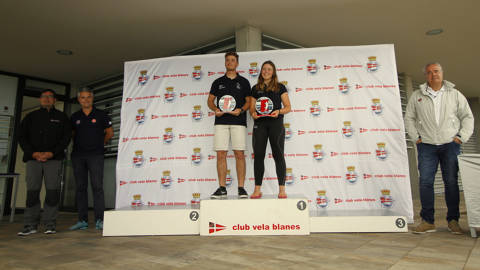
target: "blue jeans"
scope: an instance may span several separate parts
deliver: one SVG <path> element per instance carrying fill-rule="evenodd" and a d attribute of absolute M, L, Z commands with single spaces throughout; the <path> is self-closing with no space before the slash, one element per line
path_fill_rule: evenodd
<path fill-rule="evenodd" d="M 441 145 L 434 145 L 422 143 L 417 144 L 418 154 L 418 167 L 420 175 L 420 197 L 422 208 L 420 214 L 422 219 L 432 224 L 434 223 L 434 185 L 435 175 L 437 171 L 438 165 L 440 163 L 445 189 L 445 199 L 448 210 L 447 215 L 447 221 L 458 220 L 460 216 L 459 209 L 458 165 L 458 161 L 457 157 L 460 153 L 460 144 L 453 142 Z"/>

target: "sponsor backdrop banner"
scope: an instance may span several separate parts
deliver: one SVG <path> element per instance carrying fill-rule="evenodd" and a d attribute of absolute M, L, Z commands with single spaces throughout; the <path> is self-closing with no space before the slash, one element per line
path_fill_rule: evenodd
<path fill-rule="evenodd" d="M 262 63 L 268 59 L 276 63 L 279 80 L 287 87 L 293 111 L 284 117 L 284 124 L 286 131 L 285 154 L 287 169 L 287 194 L 302 194 L 308 198 L 311 209 L 325 214 L 333 210 L 379 210 L 404 215 L 413 222 L 413 216 L 404 128 L 393 45 L 375 45 L 371 46 L 332 47 L 240 53 L 238 72 L 254 85 L 257 81 Z M 183 205 L 198 204 L 201 199 L 207 198 L 217 189 L 216 154 L 213 150 L 214 115 L 206 105 L 211 83 L 225 72 L 223 53 L 211 55 L 184 56 L 129 62 L 125 63 L 124 91 L 121 115 L 121 126 L 117 166 L 117 186 L 116 207 L 147 205 Z M 278 188 L 274 164 L 269 146 L 265 160 L 263 194 L 277 194 Z M 253 120 L 248 116 L 246 161 L 247 165 L 246 189 L 250 194 L 254 188 L 252 137 Z M 233 152 L 229 151 L 227 158 L 228 167 L 227 188 L 229 195 L 237 195 L 237 178 Z"/>

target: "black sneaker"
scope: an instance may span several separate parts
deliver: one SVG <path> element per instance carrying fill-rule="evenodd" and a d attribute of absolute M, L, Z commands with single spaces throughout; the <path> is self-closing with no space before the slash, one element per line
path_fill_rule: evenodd
<path fill-rule="evenodd" d="M 44 233 L 47 234 L 55 234 L 56 232 L 55 225 L 46 225 L 46 228 Z"/>
<path fill-rule="evenodd" d="M 219 187 L 211 196 L 210 198 L 213 199 L 226 199 L 227 197 L 227 191 L 225 187 Z"/>
<path fill-rule="evenodd" d="M 244 199 L 248 198 L 248 194 L 244 188 L 243 187 L 239 187 L 238 190 L 238 196 L 240 199 Z"/>
<path fill-rule="evenodd" d="M 36 227 L 32 226 L 24 226 L 24 229 L 20 232 L 17 233 L 18 236 L 27 236 L 31 234 L 37 233 L 37 231 Z"/>

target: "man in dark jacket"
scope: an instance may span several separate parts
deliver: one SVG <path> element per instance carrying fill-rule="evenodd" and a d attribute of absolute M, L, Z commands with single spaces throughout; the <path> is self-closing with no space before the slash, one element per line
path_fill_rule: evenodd
<path fill-rule="evenodd" d="M 40 101 L 41 108 L 26 115 L 22 121 L 19 136 L 19 143 L 24 152 L 23 162 L 26 162 L 26 177 L 27 191 L 26 208 L 24 214 L 24 229 L 17 235 L 24 236 L 37 232 L 37 227 L 40 220 L 40 203 L 39 196 L 42 185 L 42 179 L 45 179 L 46 194 L 44 204 L 43 222 L 45 226 L 45 233 L 48 234 L 56 233 L 56 220 L 60 195 L 60 189 L 62 165 L 62 161 L 65 157 L 65 151 L 70 141 L 72 132 L 70 122 L 66 114 L 56 109 L 54 105 L 56 101 L 55 92 L 49 89 L 41 92 Z"/>

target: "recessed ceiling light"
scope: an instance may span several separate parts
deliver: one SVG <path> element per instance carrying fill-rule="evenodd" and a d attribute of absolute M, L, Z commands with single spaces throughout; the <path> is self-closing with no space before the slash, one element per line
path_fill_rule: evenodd
<path fill-rule="evenodd" d="M 426 35 L 439 35 L 439 34 L 443 33 L 443 29 L 439 28 L 437 29 L 433 29 L 426 32 Z"/>
<path fill-rule="evenodd" d="M 56 51 L 57 54 L 65 56 L 73 55 L 73 52 L 70 50 L 64 49 L 60 49 Z"/>

